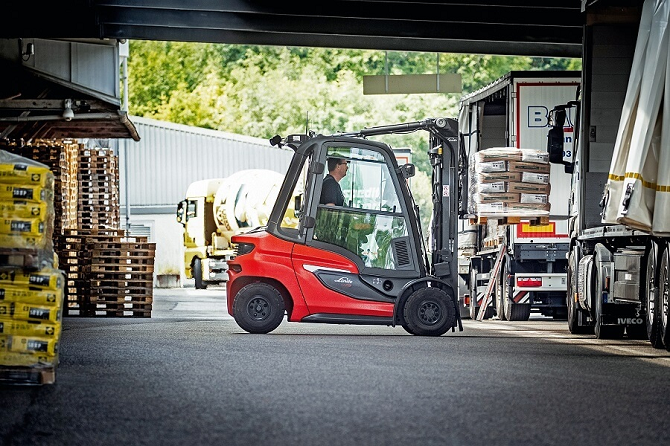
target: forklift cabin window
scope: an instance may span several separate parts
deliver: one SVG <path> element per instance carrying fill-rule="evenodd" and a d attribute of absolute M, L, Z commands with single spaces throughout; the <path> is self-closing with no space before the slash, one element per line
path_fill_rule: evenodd
<path fill-rule="evenodd" d="M 338 146 L 329 148 L 327 155 L 335 154 L 344 156 L 349 162 L 347 173 L 339 182 L 345 198 L 345 206 L 331 206 L 318 204 L 314 229 L 314 239 L 344 248 L 360 258 L 367 267 L 389 269 L 395 269 L 397 264 L 391 246 L 394 239 L 407 236 L 406 222 L 400 204 L 397 185 L 394 181 L 388 165 L 382 153 L 368 149 Z M 328 173 L 323 172 L 321 179 Z"/>

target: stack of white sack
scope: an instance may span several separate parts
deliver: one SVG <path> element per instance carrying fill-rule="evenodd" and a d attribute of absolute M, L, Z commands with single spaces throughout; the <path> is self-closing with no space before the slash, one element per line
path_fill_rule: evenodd
<path fill-rule="evenodd" d="M 484 149 L 470 156 L 470 175 L 469 194 L 470 198 L 468 212 L 479 217 L 503 218 L 508 217 L 535 218 L 549 215 L 550 207 L 549 199 L 550 187 L 550 167 L 547 151 L 509 147 Z"/>

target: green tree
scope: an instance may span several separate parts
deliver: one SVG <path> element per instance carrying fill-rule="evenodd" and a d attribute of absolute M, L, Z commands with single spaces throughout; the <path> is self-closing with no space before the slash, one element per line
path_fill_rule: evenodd
<path fill-rule="evenodd" d="M 509 71 L 520 70 L 559 70 L 580 68 L 580 60 L 457 54 L 440 54 L 439 61 L 436 53 L 401 52 L 370 50 L 229 45 L 195 43 L 132 41 L 130 45 L 129 105 L 131 114 L 265 138 L 310 130 L 320 133 L 348 132 L 371 126 L 420 120 L 429 117 L 457 117 L 460 97 L 485 86 Z M 456 73 L 462 76 L 463 92 L 458 94 L 395 95 L 366 96 L 362 94 L 363 76 L 373 74 L 412 74 L 435 73 Z M 406 135 L 391 135 L 380 138 L 395 147 L 410 147 L 413 152 L 413 161 L 422 172 L 430 172 L 427 156 L 427 135 L 418 132 Z"/>

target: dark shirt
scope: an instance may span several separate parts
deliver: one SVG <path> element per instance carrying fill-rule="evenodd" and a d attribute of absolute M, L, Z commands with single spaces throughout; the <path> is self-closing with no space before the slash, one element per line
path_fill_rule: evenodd
<path fill-rule="evenodd" d="M 333 203 L 338 206 L 344 206 L 344 196 L 342 192 L 341 188 L 339 184 L 334 178 L 334 177 L 328 174 L 323 181 L 322 189 L 320 199 L 320 203 L 323 204 Z"/>

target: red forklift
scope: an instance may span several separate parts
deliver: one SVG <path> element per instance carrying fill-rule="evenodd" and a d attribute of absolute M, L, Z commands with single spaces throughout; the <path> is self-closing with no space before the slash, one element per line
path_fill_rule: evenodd
<path fill-rule="evenodd" d="M 292 135 L 272 138 L 271 144 L 291 147 L 295 152 L 267 226 L 231 238 L 236 250 L 235 258 L 229 261 L 229 280 L 227 284 L 228 311 L 243 330 L 252 333 L 269 333 L 279 326 L 286 314 L 288 322 L 301 322 L 401 326 L 412 335 L 439 336 L 458 327 L 462 331 L 461 317 L 458 308 L 457 236 L 458 204 L 458 125 L 455 119 L 439 118 L 400 124 L 366 128 L 358 132 L 332 135 Z M 416 172 L 413 164 L 398 165 L 393 149 L 387 144 L 367 139 L 371 136 L 419 131 L 427 131 L 429 135 L 429 154 L 432 167 L 433 208 L 429 250 L 422 234 L 418 208 L 408 186 L 408 181 Z M 327 160 L 332 157 L 346 159 L 349 163 L 348 173 L 340 182 L 345 199 L 343 206 L 319 204 L 322 184 L 327 171 Z"/>

